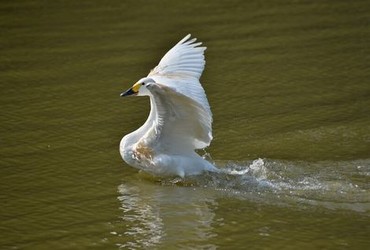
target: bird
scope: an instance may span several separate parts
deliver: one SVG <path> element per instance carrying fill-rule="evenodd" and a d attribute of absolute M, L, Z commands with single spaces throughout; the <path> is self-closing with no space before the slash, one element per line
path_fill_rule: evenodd
<path fill-rule="evenodd" d="M 204 90 L 199 80 L 205 66 L 205 59 L 204 52 L 207 48 L 188 34 L 166 53 L 155 68 L 145 77 L 140 79 L 127 90 L 121 93 L 120 97 L 135 96 L 149 96 L 151 109 L 148 117 L 144 124 L 136 130 L 124 136 L 120 143 L 120 153 L 123 159 L 128 165 L 156 176 L 174 176 L 183 178 L 201 174 L 205 172 L 217 172 L 218 168 L 198 154 L 195 150 L 207 148 L 212 140 L 212 126 L 213 118 L 209 103 Z"/>

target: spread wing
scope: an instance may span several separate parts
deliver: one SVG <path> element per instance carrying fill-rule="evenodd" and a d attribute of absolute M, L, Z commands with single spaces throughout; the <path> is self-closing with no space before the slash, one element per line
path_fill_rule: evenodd
<path fill-rule="evenodd" d="M 153 96 L 152 105 L 156 112 L 155 126 L 154 129 L 157 135 L 157 143 L 161 143 L 161 147 L 166 147 L 172 150 L 197 149 L 203 148 L 209 145 L 212 139 L 211 127 L 212 123 L 212 118 L 204 108 L 196 101 L 180 93 L 168 86 L 157 83 L 154 83 L 148 88 Z"/>
<path fill-rule="evenodd" d="M 150 72 L 148 76 L 161 85 L 163 90 L 170 96 L 168 102 L 172 102 L 173 111 L 181 116 L 176 116 L 176 119 L 181 122 L 175 124 L 181 131 L 183 137 L 193 138 L 192 146 L 197 149 L 205 147 L 209 145 L 212 139 L 212 113 L 204 90 L 199 81 L 199 79 L 204 69 L 205 64 L 204 53 L 206 47 L 198 47 L 202 44 L 200 42 L 196 43 L 196 38 L 190 39 L 190 34 L 185 37 L 166 53 L 157 66 Z M 157 91 L 157 96 L 164 99 L 167 97 L 162 94 Z M 165 129 L 172 133 L 176 133 L 175 127 L 171 129 L 167 128 Z M 186 123 L 191 128 L 199 128 L 195 130 L 185 128 Z M 182 105 L 187 105 L 186 108 L 181 108 Z"/>

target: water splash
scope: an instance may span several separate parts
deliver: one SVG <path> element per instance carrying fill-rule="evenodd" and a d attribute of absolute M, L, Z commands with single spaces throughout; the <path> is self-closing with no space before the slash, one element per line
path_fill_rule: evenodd
<path fill-rule="evenodd" d="M 293 206 L 298 205 L 303 206 L 311 205 L 323 207 L 330 209 L 348 209 L 360 212 L 365 212 L 370 211 L 370 160 L 363 160 L 347 162 L 332 162 L 328 161 L 318 162 L 294 162 L 263 159 L 255 159 L 257 160 L 246 162 L 217 162 L 216 165 L 221 169 L 220 173 L 212 173 L 201 176 L 190 177 L 184 180 L 178 179 L 160 179 L 161 185 L 186 185 L 213 188 L 226 195 L 231 195 L 259 202 Z"/>

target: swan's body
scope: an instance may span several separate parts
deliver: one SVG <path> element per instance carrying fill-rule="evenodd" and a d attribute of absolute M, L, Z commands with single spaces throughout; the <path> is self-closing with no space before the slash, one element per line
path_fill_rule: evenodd
<path fill-rule="evenodd" d="M 199 80 L 205 66 L 204 53 L 205 47 L 198 47 L 202 43 L 194 43 L 197 39 L 191 39 L 189 34 L 166 53 L 157 66 L 151 71 L 147 77 L 141 79 L 120 96 L 136 95 L 141 96 L 149 96 L 151 109 L 148 119 L 139 129 L 123 137 L 120 144 L 120 153 L 126 163 L 139 169 L 161 176 L 172 175 L 183 177 L 187 175 L 195 175 L 207 171 L 218 171 L 213 165 L 198 155 L 194 150 L 208 147 L 212 139 L 212 115 L 208 101 Z"/>

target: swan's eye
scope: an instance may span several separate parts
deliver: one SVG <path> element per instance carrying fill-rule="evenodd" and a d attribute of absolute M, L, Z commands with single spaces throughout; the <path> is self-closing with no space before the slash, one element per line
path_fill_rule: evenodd
<path fill-rule="evenodd" d="M 142 82 L 142 85 L 145 86 L 145 82 Z"/>

